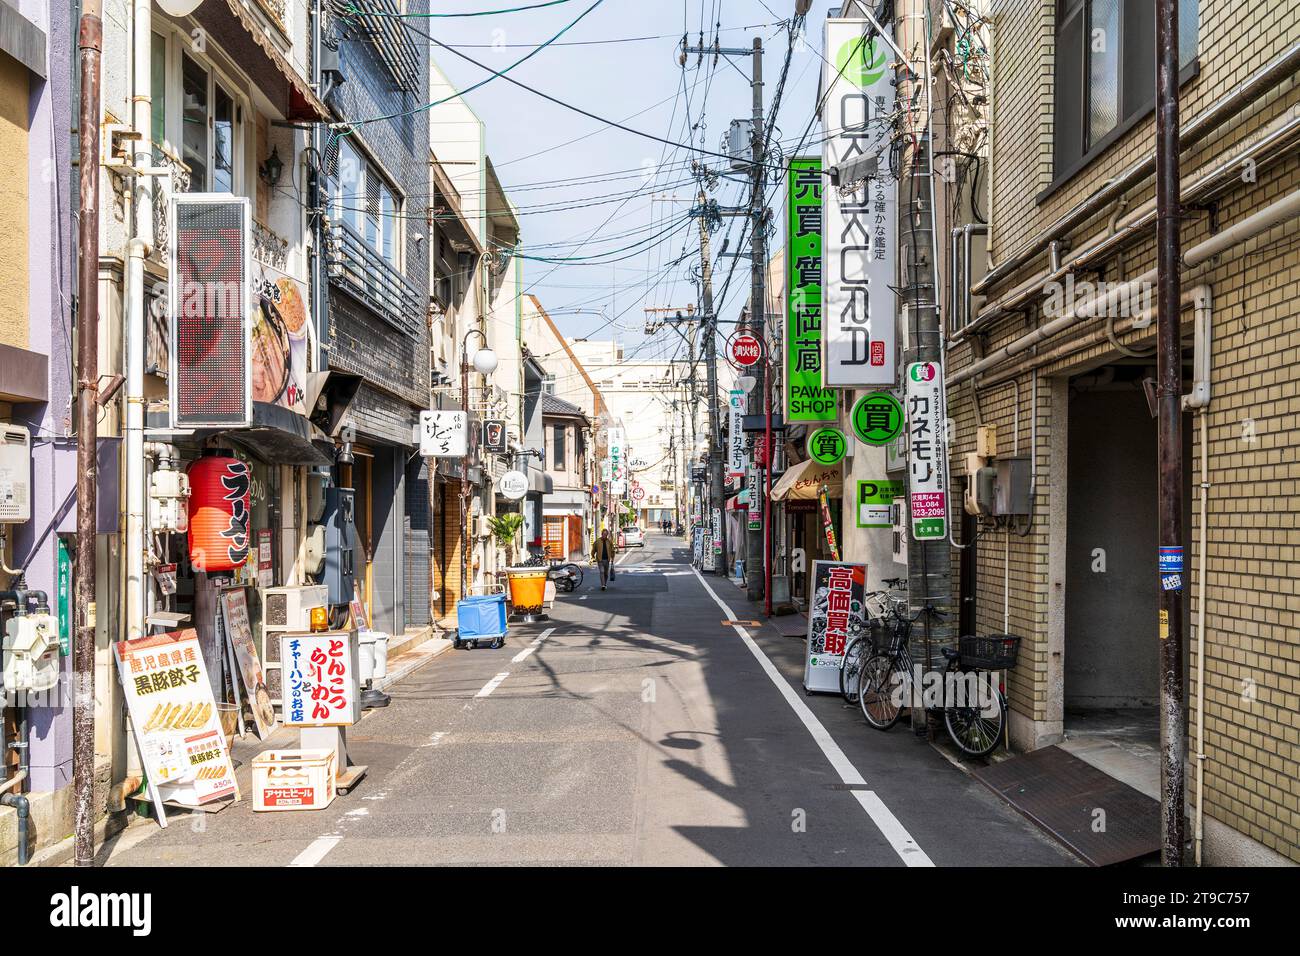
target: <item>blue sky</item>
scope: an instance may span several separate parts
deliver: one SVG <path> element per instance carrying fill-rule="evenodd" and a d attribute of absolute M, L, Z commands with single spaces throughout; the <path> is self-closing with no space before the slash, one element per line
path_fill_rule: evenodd
<path fill-rule="evenodd" d="M 568 335 L 604 338 L 616 335 L 631 345 L 643 340 L 644 306 L 685 306 L 698 298 L 690 277 L 699 267 L 697 227 L 685 218 L 689 203 L 652 200 L 654 195 L 689 200 L 695 193 L 687 152 L 612 128 L 565 109 L 498 78 L 466 96 L 487 126 L 489 153 L 508 192 L 521 211 L 525 252 L 544 257 L 596 256 L 597 264 L 525 262 L 525 282 Z M 771 104 L 788 43 L 782 19 L 793 15 L 793 0 L 604 0 L 555 43 L 509 73 L 519 81 L 601 116 L 679 143 L 689 141 L 716 152 L 731 119 L 751 116 L 750 58 L 689 60 L 685 71 L 678 65 L 678 46 L 684 28 L 695 45 L 702 29 L 709 44 L 719 22 L 722 47 L 749 48 L 755 35 L 764 39 L 765 104 Z M 469 18 L 438 18 L 414 22 L 440 41 L 497 70 L 504 69 L 578 17 L 594 0 L 570 0 L 544 9 Z M 793 52 L 775 135 L 792 147 L 804 133 L 814 105 L 821 63 L 822 27 L 830 3 L 813 4 L 806 40 Z M 723 259 L 715 267 L 715 297 L 733 260 L 738 264 L 725 301 L 715 302 L 721 321 L 733 320 L 748 295 L 748 260 Z M 435 45 L 433 58 L 462 90 L 487 76 L 480 68 Z M 682 340 L 667 329 L 639 347 L 637 358 L 670 358 Z M 440 12 L 501 9 L 538 0 L 449 1 L 434 6 Z M 724 179 L 710 195 L 726 206 L 742 201 L 747 187 Z M 778 229 L 771 244 L 779 247 L 781 192 L 771 201 Z M 726 232 L 726 222 L 713 237 L 715 254 Z M 818 152 L 816 127 L 804 152 Z M 737 249 L 741 223 L 735 222 L 730 249 Z M 654 39 L 612 43 L 588 43 L 630 37 Z M 587 201 L 587 208 L 557 208 Z M 676 265 L 685 250 L 697 253 Z"/>

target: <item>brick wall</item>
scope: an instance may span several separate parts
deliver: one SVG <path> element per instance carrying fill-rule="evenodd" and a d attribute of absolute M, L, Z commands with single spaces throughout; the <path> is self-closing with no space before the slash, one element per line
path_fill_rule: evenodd
<path fill-rule="evenodd" d="M 1213 401 L 1205 415 L 1210 483 L 1206 551 L 1201 554 L 1198 506 L 1201 422 L 1187 415 L 1184 428 L 1193 430 L 1191 523 L 1185 536 L 1189 559 L 1189 702 L 1196 694 L 1197 569 L 1206 566 L 1205 639 L 1205 813 L 1293 861 L 1300 862 L 1300 470 L 1294 416 L 1300 409 L 1300 321 L 1300 227 L 1294 221 L 1183 275 L 1183 290 L 1208 282 L 1214 292 Z M 1082 321 L 1077 329 L 985 373 L 977 402 L 970 381 L 950 389 L 954 465 L 973 449 L 977 423 L 996 424 L 1001 454 L 1011 453 L 1018 410 L 1020 451 L 1027 454 L 1036 423 L 1037 494 L 1033 527 L 1026 536 L 988 536 L 978 551 L 978 626 L 981 631 L 1002 631 L 1004 561 L 1011 565 L 1006 629 L 1026 636 L 1019 667 L 1010 677 L 1010 703 L 1020 721 L 1033 720 L 1047 743 L 1061 721 L 1064 578 L 1064 536 L 1065 383 L 1070 375 L 1116 360 L 1100 321 Z M 1057 190 L 1042 196 L 1052 180 L 1053 39 L 1055 2 L 994 0 L 991 260 L 995 263 L 1153 147 L 1153 120 L 1149 116 Z M 1200 0 L 1198 74 L 1181 88 L 1184 123 L 1300 37 L 1300 7 L 1293 4 Z M 1293 79 L 1184 154 L 1183 177 L 1224 158 L 1267 123 L 1300 105 L 1300 86 Z M 1300 156 L 1291 155 L 1258 171 L 1256 181 L 1238 183 L 1218 197 L 1216 218 L 1225 227 L 1300 188 Z M 1152 230 L 1103 264 L 1107 280 L 1133 277 L 1155 266 Z M 982 346 L 987 354 L 1042 322 L 1041 309 L 995 321 Z M 1210 211 L 1189 209 L 1183 228 L 1184 248 L 1210 236 Z M 1069 237 L 1076 246 L 1106 229 L 1107 211 Z M 949 353 L 950 374 L 972 361 L 973 344 L 961 344 Z M 1041 257 L 994 292 L 1000 294 L 1043 269 Z M 1154 195 L 1151 180 L 1128 196 L 1130 210 Z M 1128 346 L 1150 346 L 1154 330 L 1121 336 Z M 1189 748 L 1195 754 L 1195 707 L 1190 707 Z M 1062 343 L 1073 343 L 1071 354 L 1053 355 Z M 1155 654 L 1155 621 L 1149 628 Z"/>

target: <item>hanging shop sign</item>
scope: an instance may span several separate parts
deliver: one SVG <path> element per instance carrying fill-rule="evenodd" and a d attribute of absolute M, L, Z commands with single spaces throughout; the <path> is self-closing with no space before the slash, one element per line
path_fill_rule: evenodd
<path fill-rule="evenodd" d="M 751 333 L 744 331 L 738 331 L 727 340 L 726 352 L 729 363 L 735 368 L 740 369 L 749 368 L 757 364 L 762 360 L 764 353 L 763 341 Z"/>
<path fill-rule="evenodd" d="M 236 588 L 222 593 L 220 600 L 220 622 L 236 663 L 246 696 L 255 719 L 259 739 L 266 740 L 276 727 L 276 716 L 257 650 L 248 610 L 244 588 Z"/>
<path fill-rule="evenodd" d="M 942 369 L 937 362 L 917 362 L 907 366 L 908 491 L 910 519 L 913 537 L 918 540 L 939 539 L 947 537 L 947 465 L 944 428 L 945 412 Z"/>
<path fill-rule="evenodd" d="M 419 429 L 419 440 L 420 456 L 428 458 L 464 458 L 468 452 L 468 414 L 463 411 L 449 411 L 425 410 L 420 412 Z"/>
<path fill-rule="evenodd" d="M 727 471 L 728 476 L 740 476 L 744 474 L 746 467 L 745 445 L 743 428 L 746 400 L 745 392 L 734 388 L 729 394 L 728 462 Z"/>
<path fill-rule="evenodd" d="M 786 277 L 787 285 L 785 350 L 787 417 L 789 421 L 834 421 L 838 412 L 835 392 L 823 386 L 822 376 L 823 190 L 822 162 L 819 157 L 800 157 L 791 160 L 787 179 L 786 210 Z"/>
<path fill-rule="evenodd" d="M 246 563 L 250 551 L 251 475 L 248 465 L 239 459 L 218 455 L 205 455 L 192 463 L 187 470 L 191 493 L 188 503 L 188 540 L 190 561 L 195 570 L 211 573 L 236 570 Z"/>
<path fill-rule="evenodd" d="M 254 257 L 252 261 L 255 309 L 252 343 L 252 397 L 254 401 L 273 403 L 302 415 L 306 414 L 306 387 L 310 354 L 309 296 L 307 286 Z"/>
<path fill-rule="evenodd" d="M 239 793 L 197 634 L 193 628 L 114 643 L 114 655 L 141 758 L 155 799 L 195 807 Z"/>
<path fill-rule="evenodd" d="M 712 570 L 719 571 L 724 568 L 725 558 L 723 554 L 723 520 L 721 508 L 715 507 L 712 510 L 712 525 L 711 529 L 712 549 Z"/>
<path fill-rule="evenodd" d="M 879 391 L 863 395 L 855 401 L 851 413 L 851 425 L 855 436 L 864 443 L 875 446 L 883 446 L 896 439 L 903 429 L 905 416 L 902 404 L 890 392 Z"/>
<path fill-rule="evenodd" d="M 358 718 L 359 676 L 358 644 L 347 631 L 328 631 L 281 635 L 281 659 L 284 671 L 283 686 L 283 717 L 286 726 L 350 726 Z"/>
<path fill-rule="evenodd" d="M 905 483 L 900 480 L 881 479 L 879 480 L 858 480 L 856 484 L 857 519 L 856 524 L 858 528 L 892 528 L 891 509 L 896 498 L 902 498 L 905 492 Z"/>
<path fill-rule="evenodd" d="M 762 530 L 763 512 L 763 493 L 761 487 L 762 470 L 757 467 L 751 467 L 748 472 L 747 495 L 748 506 L 747 531 L 758 531 Z"/>
<path fill-rule="evenodd" d="M 889 386 L 896 382 L 896 326 L 893 282 L 896 242 L 895 180 L 883 173 L 843 187 L 826 189 L 824 205 L 825 265 L 822 381 L 830 387 Z M 886 152 L 892 124 L 885 120 L 893 111 L 895 98 L 888 42 L 881 35 L 866 39 L 871 27 L 866 19 L 829 19 L 826 23 L 826 56 L 822 88 L 827 91 L 822 117 L 824 127 L 832 131 L 823 144 L 823 164 L 838 167 L 852 159 Z"/>
<path fill-rule="evenodd" d="M 847 451 L 847 443 L 846 436 L 839 428 L 832 426 L 825 426 L 814 431 L 808 436 L 807 449 L 811 459 L 822 465 L 833 465 L 843 460 Z"/>
<path fill-rule="evenodd" d="M 485 450 L 490 453 L 497 454 L 504 454 L 507 450 L 506 423 L 502 420 L 486 420 L 483 425 L 483 441 Z"/>
<path fill-rule="evenodd" d="M 527 494 L 529 487 L 529 478 L 524 472 L 513 470 L 505 473 L 498 481 L 497 491 L 509 500 L 519 500 Z"/>
<path fill-rule="evenodd" d="M 848 643 L 865 632 L 864 594 L 867 570 L 867 564 L 817 560 L 813 564 L 811 592 L 813 596 L 808 619 L 803 687 L 808 691 L 840 693 L 840 669 Z"/>

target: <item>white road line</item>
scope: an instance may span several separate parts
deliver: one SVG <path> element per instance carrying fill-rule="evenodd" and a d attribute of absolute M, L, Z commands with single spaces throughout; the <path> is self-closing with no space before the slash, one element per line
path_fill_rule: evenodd
<path fill-rule="evenodd" d="M 545 630 L 523 650 L 512 658 L 512 663 L 518 663 L 524 660 L 536 651 L 538 647 L 556 628 L 549 628 Z"/>
<path fill-rule="evenodd" d="M 288 864 L 292 867 L 314 867 L 342 840 L 342 836 L 336 835 L 328 835 L 318 838 Z"/>
<path fill-rule="evenodd" d="M 851 786 L 866 786 L 866 781 L 818 719 L 796 693 L 743 626 L 733 625 L 734 629 L 804 725 L 844 783 Z M 873 790 L 854 790 L 854 795 L 882 834 L 907 866 L 931 867 L 935 865 Z M 717 594 L 697 569 L 692 568 L 698 580 L 731 621 L 737 616 Z"/>
<path fill-rule="evenodd" d="M 509 676 L 509 672 L 501 672 L 490 680 L 476 693 L 475 698 L 484 698 L 488 696 Z"/>
<path fill-rule="evenodd" d="M 625 551 L 623 555 L 616 559 L 613 563 L 617 565 L 621 564 L 625 559 L 631 555 L 631 551 Z"/>

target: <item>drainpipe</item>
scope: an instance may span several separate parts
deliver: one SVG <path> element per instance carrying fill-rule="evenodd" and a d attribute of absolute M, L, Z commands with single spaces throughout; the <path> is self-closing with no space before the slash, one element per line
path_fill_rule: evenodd
<path fill-rule="evenodd" d="M 1194 825 L 1194 861 L 1197 866 L 1202 865 L 1203 847 L 1205 743 L 1205 716 L 1204 695 L 1205 661 L 1206 587 L 1208 575 L 1208 494 L 1211 486 L 1208 470 L 1208 420 L 1207 413 L 1211 398 L 1210 380 L 1211 376 L 1212 294 L 1208 286 L 1199 286 L 1192 291 L 1195 303 L 1195 342 L 1192 392 L 1182 397 L 1182 409 L 1194 411 L 1199 428 L 1200 454 L 1200 479 L 1198 491 L 1198 558 L 1196 574 L 1197 611 L 1196 634 L 1196 747 L 1195 762 L 1196 798 Z"/>
<path fill-rule="evenodd" d="M 1151 269 L 1129 282 L 1118 285 L 1105 294 L 1075 305 L 1055 318 L 948 377 L 949 388 L 984 372 L 999 363 L 1017 355 L 1089 318 L 1107 315 L 1120 301 L 1131 300 L 1156 280 L 1156 269 Z M 1182 268 L 1189 270 L 1236 246 L 1300 215 L 1300 190 L 1297 190 L 1250 216 L 1226 228 L 1203 242 L 1186 249 L 1181 258 Z"/>
<path fill-rule="evenodd" d="M 29 831 L 30 807 L 28 798 L 20 793 L 5 792 L 23 783 L 29 775 L 30 769 L 29 744 L 29 721 L 27 708 L 23 707 L 20 714 L 18 742 L 12 746 L 19 750 L 20 760 L 20 768 L 18 774 L 0 786 L 0 806 L 12 807 L 17 812 L 17 860 L 19 865 L 26 865 L 30 860 L 29 849 L 30 835 Z"/>
<path fill-rule="evenodd" d="M 1093 216 L 1103 207 L 1152 175 L 1156 168 L 1156 155 L 1152 151 L 1112 179 L 1006 258 L 974 287 L 975 294 L 984 294 L 1033 259 L 1051 239 L 1063 237 Z M 1182 150 L 1187 149 L 1221 126 L 1242 114 L 1248 107 L 1300 69 L 1300 42 L 1296 42 L 1184 125 L 1179 135 Z"/>

